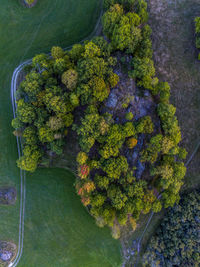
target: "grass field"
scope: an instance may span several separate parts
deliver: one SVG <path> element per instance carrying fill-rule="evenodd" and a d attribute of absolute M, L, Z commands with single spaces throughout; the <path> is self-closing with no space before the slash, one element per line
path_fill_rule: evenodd
<path fill-rule="evenodd" d="M 25 222 L 25 235 L 23 256 L 18 266 L 22 267 L 77 266 L 86 267 L 97 266 L 101 263 L 105 266 L 117 266 L 121 264 L 119 243 L 111 239 L 108 229 L 99 229 L 82 206 L 79 199 L 75 194 L 73 187 L 74 177 L 69 172 L 58 169 L 46 170 L 42 169 L 31 175 L 27 175 L 27 196 Z M 0 8 L 0 34 L 1 38 L 0 47 L 0 145 L 0 185 L 15 185 L 19 193 L 19 171 L 16 166 L 17 152 L 16 140 L 12 133 L 10 122 L 12 118 L 12 113 L 10 97 L 10 85 L 12 73 L 17 66 L 26 59 L 31 58 L 37 53 L 48 52 L 53 45 L 58 45 L 65 47 L 81 40 L 92 32 L 100 13 L 100 0 L 40 0 L 35 7 L 28 9 L 20 5 L 20 1 L 13 0 L 1 1 Z M 18 239 L 19 203 L 19 197 L 15 206 L 0 207 L 0 240 L 12 241 L 17 244 Z"/>

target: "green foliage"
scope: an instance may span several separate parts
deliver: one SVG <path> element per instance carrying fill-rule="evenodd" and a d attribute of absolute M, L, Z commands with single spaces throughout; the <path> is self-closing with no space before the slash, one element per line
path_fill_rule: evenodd
<path fill-rule="evenodd" d="M 141 31 L 139 27 L 140 23 L 140 16 L 138 16 L 138 14 L 131 12 L 124 14 L 124 12 L 123 7 L 118 4 L 114 4 L 116 5 L 111 6 L 109 10 L 105 13 L 102 19 L 104 32 L 111 40 L 112 44 L 115 48 L 123 51 L 126 48 L 129 53 L 133 53 L 139 44 L 141 40 Z"/>
<path fill-rule="evenodd" d="M 24 155 L 19 158 L 19 160 L 17 160 L 17 166 L 22 169 L 26 171 L 34 172 L 36 169 L 39 161 L 41 157 L 41 152 L 38 150 L 34 148 L 36 147 L 30 146 L 26 146 L 23 150 Z"/>
<path fill-rule="evenodd" d="M 111 88 L 115 87 L 118 83 L 119 81 L 119 76 L 117 74 L 113 73 L 111 73 L 108 80 L 109 83 Z"/>
<path fill-rule="evenodd" d="M 178 121 L 175 115 L 176 109 L 172 104 L 160 103 L 158 106 L 158 115 L 160 116 L 162 123 L 162 127 L 166 135 L 168 135 L 173 142 L 175 143 L 173 144 L 177 144 L 180 142 L 181 138 L 181 134 L 180 129 L 178 125 Z"/>
<path fill-rule="evenodd" d="M 25 0 L 25 2 L 29 5 L 33 4 L 35 0 Z"/>
<path fill-rule="evenodd" d="M 97 100 L 101 102 L 108 97 L 110 91 L 109 88 L 104 81 L 104 79 L 100 77 L 95 76 L 90 80 L 89 84 L 92 89 L 93 93 L 93 95 Z"/>
<path fill-rule="evenodd" d="M 194 21 L 195 21 L 195 31 L 196 33 L 200 33 L 200 17 L 196 17 Z"/>
<path fill-rule="evenodd" d="M 168 210 L 160 226 L 157 230 L 155 234 L 151 239 L 147 247 L 143 260 L 144 266 L 152 266 L 157 262 L 161 266 L 199 266 L 200 262 L 200 258 L 199 253 L 200 250 L 198 233 L 199 225 L 199 212 L 200 198 L 198 192 L 194 192 L 184 196 L 179 205 L 176 205 L 175 207 Z"/>
<path fill-rule="evenodd" d="M 85 164 L 88 158 L 87 154 L 84 152 L 80 151 L 77 156 L 76 161 L 81 165 Z"/>
<path fill-rule="evenodd" d="M 132 76 L 135 78 L 141 79 L 141 80 L 147 77 L 151 77 L 155 75 L 155 73 L 154 62 L 149 58 L 143 58 L 135 57 L 132 62 L 132 63 L 134 70 L 132 72 Z"/>
<path fill-rule="evenodd" d="M 17 117 L 13 119 L 12 122 L 12 127 L 16 129 L 20 128 L 24 125 L 23 124 L 18 117 Z"/>
<path fill-rule="evenodd" d="M 118 210 L 122 209 L 125 205 L 125 203 L 127 200 L 127 196 L 124 194 L 122 192 L 119 187 L 117 187 L 113 185 L 111 186 L 110 186 L 107 192 L 108 196 L 108 197 L 110 200 L 112 204 L 112 206 Z"/>
<path fill-rule="evenodd" d="M 150 116 L 146 116 L 142 118 L 141 118 L 136 127 L 136 132 L 139 133 L 147 133 L 149 134 L 153 132 L 154 128 L 154 126 Z"/>
<path fill-rule="evenodd" d="M 54 57 L 52 58 L 56 60 L 57 59 L 63 58 L 64 56 L 64 52 L 62 48 L 57 46 L 53 46 L 51 50 L 51 56 Z"/>
<path fill-rule="evenodd" d="M 37 144 L 39 140 L 38 140 L 35 127 L 31 126 L 28 126 L 28 128 L 27 126 L 23 132 L 23 138 L 25 138 L 25 143 L 28 145 L 35 145 Z"/>
<path fill-rule="evenodd" d="M 125 116 L 126 120 L 132 120 L 133 118 L 133 113 L 132 112 L 128 112 L 128 114 L 127 112 Z"/>
<path fill-rule="evenodd" d="M 53 116 L 49 118 L 48 125 L 51 129 L 51 130 L 56 131 L 60 129 L 64 126 L 62 118 L 54 116 Z"/>
<path fill-rule="evenodd" d="M 24 99 L 21 99 L 17 101 L 17 116 L 19 120 L 23 123 L 27 123 L 31 124 L 34 120 L 36 116 L 34 108 L 28 103 L 24 102 Z"/>
<path fill-rule="evenodd" d="M 42 126 L 39 130 L 39 138 L 42 143 L 48 142 L 49 143 L 53 141 L 54 140 L 54 136 L 53 132 L 49 127 L 45 126 L 43 128 Z"/>
<path fill-rule="evenodd" d="M 76 87 L 78 78 L 78 72 L 77 74 L 76 70 L 70 69 L 68 70 L 62 74 L 62 83 L 65 84 L 65 85 L 68 89 L 72 90 Z"/>
<path fill-rule="evenodd" d="M 73 45 L 72 49 L 68 52 L 70 59 L 71 59 L 75 62 L 77 62 L 81 57 L 84 51 L 84 46 L 80 44 L 77 44 Z"/>
<path fill-rule="evenodd" d="M 101 51 L 99 47 L 95 44 L 92 42 L 88 42 L 85 46 L 85 50 L 83 54 L 83 57 L 86 58 L 92 58 L 97 57 L 101 55 Z"/>
<path fill-rule="evenodd" d="M 121 174 L 125 174 L 128 170 L 128 164 L 126 158 L 124 156 L 120 156 L 115 158 L 110 158 L 107 160 L 103 162 L 103 169 L 107 174 L 110 179 L 119 179 L 121 175 Z"/>
<path fill-rule="evenodd" d="M 111 6 L 109 10 L 106 12 L 105 13 L 102 18 L 103 29 L 105 34 L 110 38 L 112 35 L 116 25 L 120 22 L 121 17 L 123 14 L 123 7 L 117 4 L 112 6 Z"/>

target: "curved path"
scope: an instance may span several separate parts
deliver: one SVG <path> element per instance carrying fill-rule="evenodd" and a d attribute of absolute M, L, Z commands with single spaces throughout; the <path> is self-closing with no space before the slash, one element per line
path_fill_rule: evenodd
<path fill-rule="evenodd" d="M 26 172 L 22 170 L 20 170 L 20 205 L 19 228 L 18 249 L 17 254 L 14 260 L 10 263 L 8 267 L 16 267 L 19 262 L 22 255 L 23 250 L 24 228 L 25 205 L 26 195 L 26 183 L 25 185 L 26 177 Z M 19 65 L 14 71 L 12 76 L 11 85 L 11 99 L 13 111 L 13 115 L 14 119 L 16 116 L 16 112 L 17 106 L 16 99 L 17 83 L 20 72 L 22 71 L 25 66 L 31 64 L 32 60 L 33 59 L 29 59 Z M 94 29 L 90 35 L 79 42 L 79 43 L 83 43 L 85 40 L 92 39 L 90 38 L 96 34 L 94 33 L 98 33 L 100 26 L 101 19 L 103 12 L 103 10 L 102 5 L 103 1 L 101 1 L 101 10 L 100 15 L 94 28 Z M 17 143 L 18 156 L 20 157 L 22 154 L 22 150 L 21 139 L 20 137 L 16 137 Z M 72 45 L 67 47 L 63 50 L 69 50 L 72 46 Z"/>

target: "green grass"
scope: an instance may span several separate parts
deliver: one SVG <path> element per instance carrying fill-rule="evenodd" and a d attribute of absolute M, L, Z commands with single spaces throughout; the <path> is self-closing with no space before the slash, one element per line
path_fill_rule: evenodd
<path fill-rule="evenodd" d="M 58 169 L 41 169 L 32 174 L 27 177 L 28 182 L 26 207 L 26 220 L 24 246 L 24 253 L 21 261 L 19 267 L 51 266 L 55 267 L 66 266 L 79 267 L 108 266 L 112 267 L 120 265 L 119 243 L 114 241 L 110 236 L 110 230 L 97 228 L 94 221 L 88 213 L 83 207 L 75 192 L 73 185 L 74 180 L 74 176 L 70 173 L 64 170 Z"/>
<path fill-rule="evenodd" d="M 0 47 L 0 145 L 0 186 L 5 185 L 16 186 L 18 193 L 17 205 L 6 207 L 0 206 L 0 240 L 12 241 L 17 244 L 18 238 L 19 204 L 19 171 L 16 166 L 17 152 L 16 140 L 12 133 L 10 122 L 12 118 L 12 111 L 10 97 L 10 84 L 13 71 L 18 65 L 26 59 L 32 58 L 36 53 L 49 52 L 52 45 L 68 46 L 81 40 L 92 32 L 100 12 L 100 0 L 44 0 L 38 1 L 36 6 L 30 9 L 25 8 L 16 0 L 1 1 L 0 16 L 0 34 L 1 38 Z M 108 229 L 100 229 L 94 225 L 94 220 L 86 213 L 74 191 L 73 184 L 74 178 L 68 171 L 57 169 L 37 171 L 34 175 L 27 175 L 27 199 L 26 206 L 24 250 L 22 260 L 18 266 L 23 267 L 39 266 L 43 267 L 66 266 L 98 266 L 102 263 L 106 266 L 117 266 L 120 262 L 120 255 L 119 242 L 111 239 Z"/>

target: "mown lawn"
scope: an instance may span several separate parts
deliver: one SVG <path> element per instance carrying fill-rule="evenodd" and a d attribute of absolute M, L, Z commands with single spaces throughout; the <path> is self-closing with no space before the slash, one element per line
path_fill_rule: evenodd
<path fill-rule="evenodd" d="M 120 262 L 120 256 L 119 243 L 111 239 L 108 229 L 100 229 L 94 225 L 94 221 L 85 211 L 74 192 L 73 185 L 74 177 L 67 171 L 55 169 L 53 170 L 39 170 L 33 175 L 27 175 L 27 195 L 25 225 L 25 235 L 23 256 L 19 266 L 23 267 L 40 266 L 81 266 L 85 267 L 92 266 L 98 266 L 102 263 L 106 266 L 117 266 Z M 0 1 L 0 34 L 1 38 L 0 45 L 0 112 L 0 185 L 16 185 L 19 194 L 20 179 L 19 172 L 16 166 L 17 152 L 16 140 L 12 133 L 10 122 L 12 118 L 12 111 L 10 97 L 10 85 L 12 74 L 15 68 L 26 59 L 31 58 L 37 53 L 48 52 L 53 45 L 58 45 L 66 47 L 81 40 L 92 32 L 100 12 L 100 0 L 44 0 L 38 1 L 37 5 L 31 9 L 24 8 L 17 0 Z M 15 206 L 6 207 L 0 206 L 0 240 L 8 240 L 17 243 L 18 238 L 19 203 L 19 197 Z"/>

